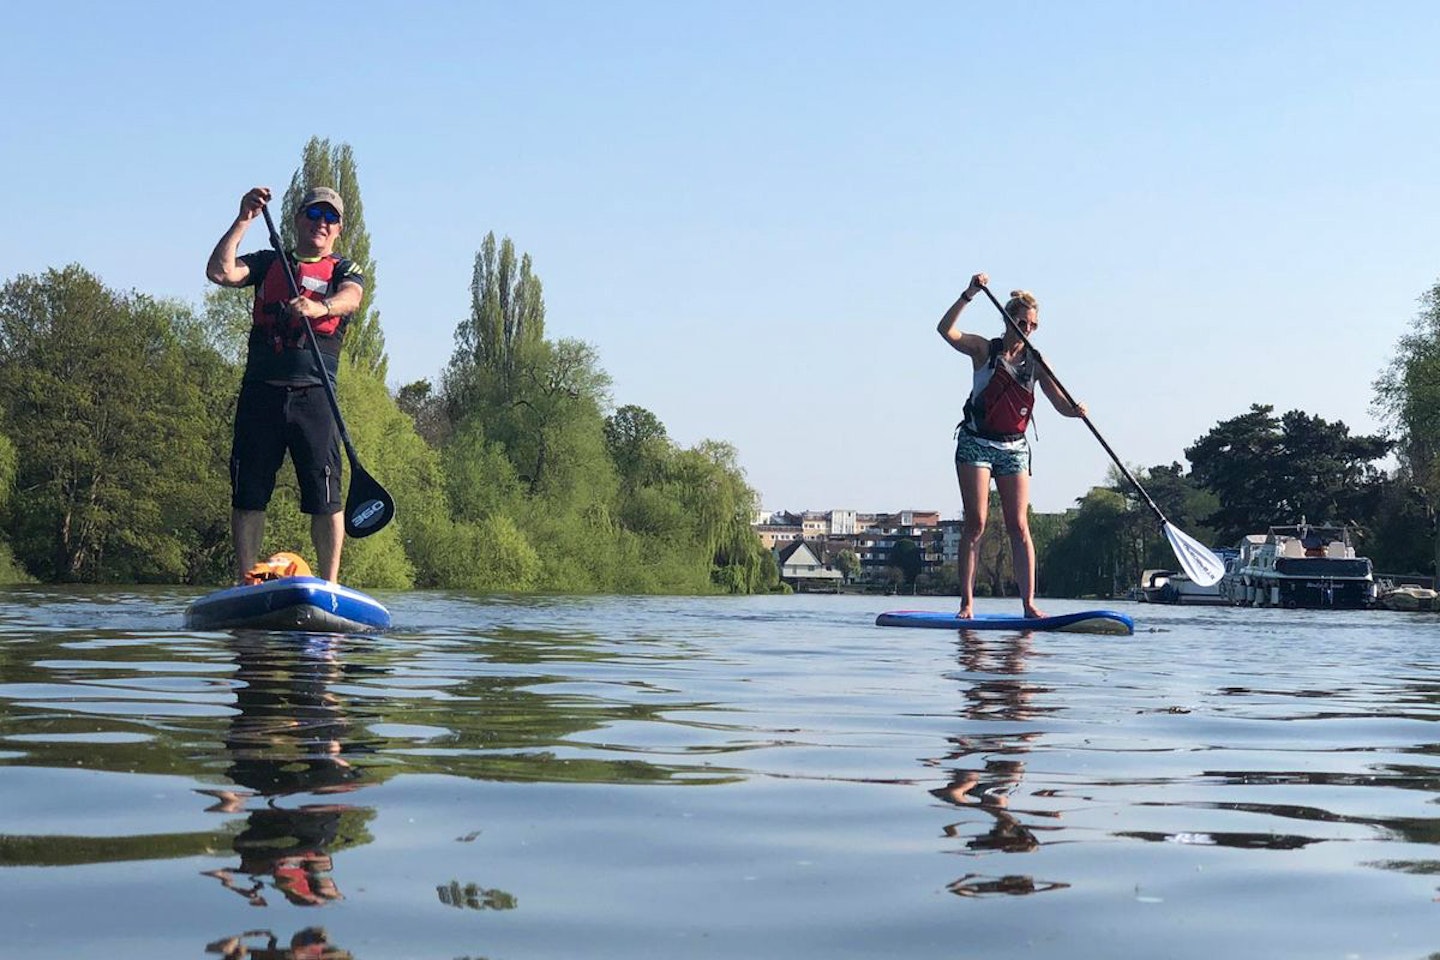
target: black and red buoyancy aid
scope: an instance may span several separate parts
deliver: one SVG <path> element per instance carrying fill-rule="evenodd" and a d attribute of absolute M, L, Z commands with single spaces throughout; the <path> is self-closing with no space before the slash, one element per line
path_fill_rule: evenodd
<path fill-rule="evenodd" d="M 1003 339 L 995 338 L 990 341 L 987 362 L 975 372 L 971 394 L 965 405 L 961 426 L 968 434 L 996 441 L 1012 441 L 1022 439 L 1029 425 L 1034 403 L 1035 366 L 1027 349 L 1017 366 L 1006 362 L 1003 357 Z"/>
<path fill-rule="evenodd" d="M 288 282 L 281 259 L 277 256 L 272 259 L 265 276 L 258 285 L 253 310 L 253 323 L 271 342 L 276 353 L 288 347 L 306 347 L 304 319 L 290 315 L 283 307 L 291 298 Z M 349 261 L 332 254 L 313 260 L 292 259 L 296 281 L 303 296 L 318 302 L 335 293 L 338 280 L 349 272 L 344 267 Z M 322 351 L 338 354 L 344 330 L 343 318 L 331 315 L 310 323 L 320 341 Z M 333 340 L 333 347 L 327 351 L 326 339 Z"/>
<path fill-rule="evenodd" d="M 244 378 L 246 382 L 320 383 L 320 376 L 305 333 L 306 319 L 291 315 L 284 307 L 291 297 L 283 262 L 271 251 L 266 259 L 254 263 L 265 270 L 257 279 Z M 363 276 L 356 271 L 353 261 L 332 254 L 311 260 L 289 258 L 302 296 L 319 302 L 335 294 L 344 282 L 363 283 Z M 348 318 L 329 315 L 309 322 L 315 333 L 325 367 L 332 379 L 338 369 L 340 353 Z"/>

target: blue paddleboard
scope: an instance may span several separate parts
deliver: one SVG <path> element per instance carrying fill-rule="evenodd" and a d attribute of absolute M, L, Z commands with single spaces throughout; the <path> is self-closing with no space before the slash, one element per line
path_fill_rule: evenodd
<path fill-rule="evenodd" d="M 881 613 L 875 621 L 878 626 L 907 627 L 958 630 L 1031 630 L 1080 632 L 1125 635 L 1133 634 L 1133 620 L 1125 614 L 1103 609 L 1035 618 L 1000 614 L 978 614 L 968 619 L 961 619 L 953 613 L 938 611 L 896 611 Z"/>
<path fill-rule="evenodd" d="M 376 600 L 359 591 L 311 576 L 296 576 L 270 580 L 257 585 L 231 587 L 211 593 L 193 602 L 186 611 L 185 624 L 188 629 L 205 630 L 243 629 L 337 633 L 364 633 L 389 629 L 391 622 L 388 610 Z"/>

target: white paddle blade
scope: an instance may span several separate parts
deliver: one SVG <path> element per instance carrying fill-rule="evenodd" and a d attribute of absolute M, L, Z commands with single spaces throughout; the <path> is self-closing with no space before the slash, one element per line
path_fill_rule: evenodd
<path fill-rule="evenodd" d="M 1167 522 L 1162 524 L 1162 528 L 1185 574 L 1195 583 L 1201 586 L 1209 586 L 1219 582 L 1225 571 L 1224 562 L 1209 549 Z"/>

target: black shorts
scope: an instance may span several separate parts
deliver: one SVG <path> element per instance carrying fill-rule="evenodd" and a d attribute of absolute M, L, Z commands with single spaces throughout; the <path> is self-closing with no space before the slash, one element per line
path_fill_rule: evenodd
<path fill-rule="evenodd" d="M 258 512 L 268 506 L 285 453 L 290 452 L 299 487 L 301 512 L 313 515 L 333 514 L 342 510 L 339 432 L 322 385 L 290 387 L 261 383 L 243 383 L 236 406 L 231 458 L 232 508 Z"/>

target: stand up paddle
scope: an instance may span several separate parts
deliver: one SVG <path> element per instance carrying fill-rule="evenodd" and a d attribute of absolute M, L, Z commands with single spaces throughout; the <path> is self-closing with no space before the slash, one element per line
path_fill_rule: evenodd
<path fill-rule="evenodd" d="M 1159 520 L 1162 530 L 1186 575 L 1194 582 L 1202 586 L 1209 586 L 1219 582 L 1225 571 L 1224 564 L 1211 550 L 1173 526 L 1139 482 L 1122 462 L 1088 417 L 1082 414 L 1081 418 L 1125 477 L 1134 487 Z M 1068 402 L 1078 408 L 1077 403 L 1002 304 L 984 284 L 979 286 L 984 292 Z"/>
<path fill-rule="evenodd" d="M 394 517 L 395 507 L 393 498 L 361 465 L 347 430 L 329 374 L 325 366 L 317 338 L 309 320 L 305 319 L 304 324 L 309 346 L 319 370 L 320 379 L 339 430 L 351 469 L 350 487 L 344 509 L 344 530 L 351 538 L 362 538 L 378 532 Z M 282 263 L 292 299 L 302 296 L 294 272 L 266 205 L 261 208 L 269 233 L 270 243 Z"/>

